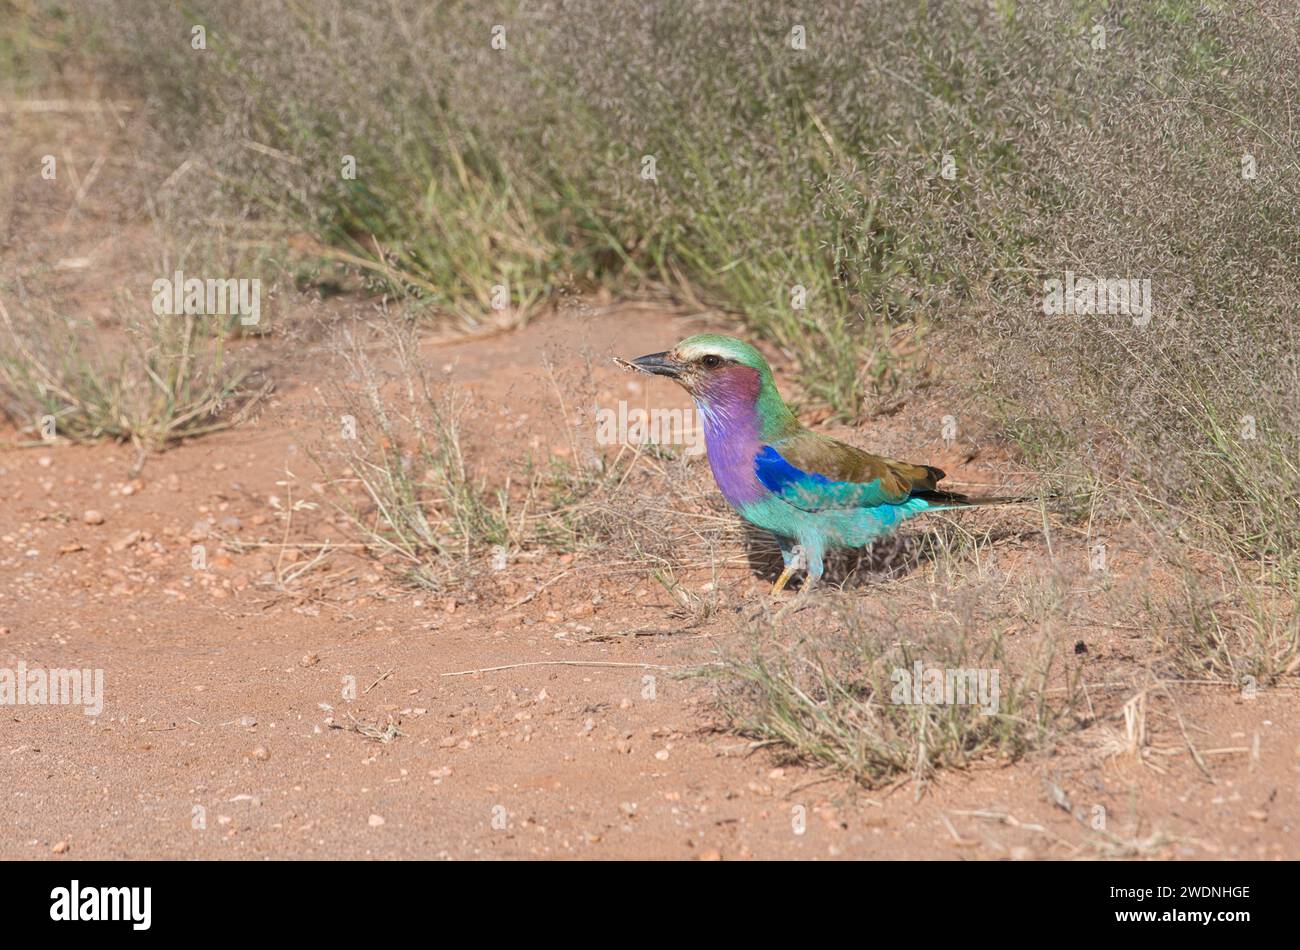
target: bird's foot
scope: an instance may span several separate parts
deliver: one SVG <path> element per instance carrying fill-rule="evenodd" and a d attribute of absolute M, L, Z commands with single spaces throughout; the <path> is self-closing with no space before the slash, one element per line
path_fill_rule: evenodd
<path fill-rule="evenodd" d="M 799 595 L 793 591 L 788 591 L 781 594 L 771 594 L 759 600 L 758 604 L 745 618 L 748 623 L 754 623 L 766 618 L 771 619 L 777 609 L 794 600 Z"/>
<path fill-rule="evenodd" d="M 811 584 L 806 584 L 793 597 L 786 601 L 772 617 L 773 625 L 787 616 L 803 610 L 812 605 L 811 595 L 813 588 Z"/>
<path fill-rule="evenodd" d="M 797 569 L 797 564 L 792 562 L 791 564 L 787 565 L 777 579 L 772 589 L 770 596 L 775 600 L 782 592 Z"/>

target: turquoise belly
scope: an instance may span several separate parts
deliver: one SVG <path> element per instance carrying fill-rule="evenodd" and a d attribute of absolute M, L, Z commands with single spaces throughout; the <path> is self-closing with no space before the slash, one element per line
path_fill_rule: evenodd
<path fill-rule="evenodd" d="M 801 510 L 776 497 L 772 497 L 740 506 L 739 512 L 750 524 L 810 547 L 825 550 L 831 548 L 856 548 L 864 546 L 891 533 L 905 520 L 930 508 L 924 499 L 913 499 L 898 505 L 884 505 L 867 508 L 833 509 L 811 512 Z"/>

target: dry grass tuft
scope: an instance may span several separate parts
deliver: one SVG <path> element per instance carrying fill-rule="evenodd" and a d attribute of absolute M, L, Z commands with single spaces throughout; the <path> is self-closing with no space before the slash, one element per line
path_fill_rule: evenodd
<path fill-rule="evenodd" d="M 910 777 L 920 785 L 941 767 L 965 768 L 982 761 L 1007 761 L 1049 744 L 1069 726 L 1075 694 L 1073 675 L 1058 669 L 1058 637 L 1045 627 L 1034 651 L 1014 659 L 1006 649 L 1002 631 L 990 628 L 978 605 L 989 596 L 969 588 L 938 610 L 905 609 L 896 601 L 882 612 L 844 601 L 831 610 L 799 613 L 784 627 L 761 622 L 751 632 L 750 652 L 728 657 L 719 674 L 722 707 L 734 727 L 745 735 L 775 743 L 793 759 L 828 765 L 873 788 Z M 931 678 L 952 680 L 942 693 L 922 693 L 920 702 L 910 688 L 918 682 L 931 689 Z M 1067 688 L 1049 697 L 1049 687 L 1062 678 Z"/>
<path fill-rule="evenodd" d="M 37 440 L 89 441 L 107 437 L 129 442 L 156 451 L 179 439 L 233 426 L 243 419 L 269 389 L 267 384 L 250 386 L 249 372 L 228 360 L 222 331 L 203 316 L 160 316 L 124 300 L 117 308 L 119 323 L 112 332 L 47 312 L 29 312 L 26 319 L 15 319 L 0 300 L 0 410 L 18 430 Z"/>

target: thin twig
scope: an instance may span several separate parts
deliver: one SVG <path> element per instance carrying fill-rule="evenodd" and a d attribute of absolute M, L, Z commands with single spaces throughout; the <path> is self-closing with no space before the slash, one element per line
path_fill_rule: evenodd
<path fill-rule="evenodd" d="M 367 694 L 378 685 L 393 674 L 394 669 L 390 669 L 381 675 L 377 680 L 372 683 L 363 691 L 363 695 Z"/>
<path fill-rule="evenodd" d="M 507 612 L 515 609 L 528 603 L 549 587 L 572 572 L 569 570 L 565 570 L 550 579 L 524 597 L 505 608 Z"/>
<path fill-rule="evenodd" d="M 473 669 L 442 673 L 443 677 L 459 676 L 531 667 L 554 666 L 624 668 L 652 669 L 667 670 L 698 668 L 698 665 L 686 666 L 672 666 L 656 664 L 604 661 L 552 660 L 554 661 L 532 661 L 485 668 Z M 703 665 L 722 665 L 717 663 Z"/>

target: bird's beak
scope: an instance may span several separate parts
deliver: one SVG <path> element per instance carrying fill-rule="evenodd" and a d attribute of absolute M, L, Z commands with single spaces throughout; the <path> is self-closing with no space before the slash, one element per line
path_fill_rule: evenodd
<path fill-rule="evenodd" d="M 679 379 L 684 369 L 684 365 L 672 359 L 668 351 L 646 355 L 631 361 L 631 365 L 642 372 Z"/>

